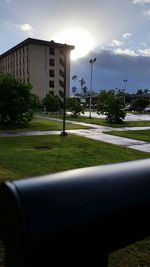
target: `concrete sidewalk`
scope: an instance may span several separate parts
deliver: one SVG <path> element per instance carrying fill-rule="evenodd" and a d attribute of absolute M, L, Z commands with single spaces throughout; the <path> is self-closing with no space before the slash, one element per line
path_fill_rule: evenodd
<path fill-rule="evenodd" d="M 114 128 L 105 126 L 101 126 L 92 124 L 85 123 L 72 121 L 65 121 L 74 124 L 82 125 L 87 126 L 90 128 L 88 129 L 68 130 L 67 131 L 68 134 L 73 134 L 89 138 L 91 139 L 113 144 L 138 150 L 150 153 L 150 143 L 148 142 L 121 137 L 107 134 L 106 132 L 115 131 L 144 130 L 150 129 L 150 125 L 149 127 L 136 127 Z M 61 131 L 36 131 L 32 132 L 2 132 L 0 133 L 0 137 L 6 137 L 25 136 L 30 136 L 49 135 L 53 135 L 55 134 L 60 135 Z M 45 117 L 44 118 L 44 119 L 61 121 L 63 120 L 57 119 L 53 119 Z M 38 118 L 43 118 L 43 116 L 38 116 Z"/>

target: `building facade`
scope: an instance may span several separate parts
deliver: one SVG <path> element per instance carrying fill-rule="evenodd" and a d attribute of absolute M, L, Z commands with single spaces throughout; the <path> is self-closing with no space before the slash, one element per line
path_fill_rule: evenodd
<path fill-rule="evenodd" d="M 0 70 L 1 72 L 14 74 L 17 79 L 24 82 L 32 84 L 33 88 L 33 92 L 41 99 L 43 99 L 49 91 L 53 95 L 57 95 L 63 98 L 64 90 L 64 85 L 66 85 L 66 96 L 69 97 L 70 93 L 70 51 L 75 47 L 69 45 L 57 43 L 53 41 L 46 41 L 30 38 L 28 38 L 6 52 L 0 55 Z"/>

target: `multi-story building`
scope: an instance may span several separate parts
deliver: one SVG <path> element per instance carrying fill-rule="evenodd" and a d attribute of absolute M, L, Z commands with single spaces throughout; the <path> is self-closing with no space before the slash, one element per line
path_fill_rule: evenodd
<path fill-rule="evenodd" d="M 57 95 L 63 98 L 64 88 L 64 82 L 66 86 L 66 95 L 68 98 L 70 91 L 70 51 L 75 47 L 69 45 L 57 43 L 53 41 L 46 41 L 30 38 L 28 38 L 6 52 L 0 55 L 0 72 L 7 72 L 15 75 L 15 77 L 21 81 L 32 84 L 33 88 L 33 92 L 42 100 L 49 91 L 52 95 Z"/>

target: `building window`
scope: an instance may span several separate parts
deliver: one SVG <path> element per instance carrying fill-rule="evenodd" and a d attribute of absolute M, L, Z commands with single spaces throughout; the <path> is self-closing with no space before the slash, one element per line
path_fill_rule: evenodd
<path fill-rule="evenodd" d="M 54 59 L 50 59 L 49 62 L 50 66 L 54 66 L 55 64 Z"/>
<path fill-rule="evenodd" d="M 59 71 L 60 76 L 64 78 L 64 73 L 60 68 Z"/>
<path fill-rule="evenodd" d="M 50 88 L 54 88 L 54 81 L 50 80 L 49 82 L 49 86 Z"/>
<path fill-rule="evenodd" d="M 64 94 L 60 89 L 59 92 L 59 96 L 63 98 Z"/>
<path fill-rule="evenodd" d="M 64 67 L 64 62 L 61 57 L 59 60 L 60 65 L 63 67 Z"/>
<path fill-rule="evenodd" d="M 59 85 L 63 88 L 64 88 L 64 84 L 60 79 L 59 81 Z"/>
<path fill-rule="evenodd" d="M 55 50 L 54 47 L 50 47 L 49 51 L 50 55 L 54 55 L 55 54 Z"/>
<path fill-rule="evenodd" d="M 51 69 L 49 71 L 49 77 L 54 77 L 54 71 L 55 70 Z"/>

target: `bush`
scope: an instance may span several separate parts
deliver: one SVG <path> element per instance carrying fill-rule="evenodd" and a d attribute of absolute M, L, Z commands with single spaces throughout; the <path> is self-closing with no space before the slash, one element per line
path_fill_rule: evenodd
<path fill-rule="evenodd" d="M 120 123 L 125 118 L 126 114 L 124 107 L 124 94 L 123 90 L 114 90 L 106 91 L 104 90 L 99 94 L 97 106 L 97 110 L 101 112 L 102 114 L 106 114 L 107 118 L 110 122 L 116 123 Z"/>
<path fill-rule="evenodd" d="M 55 96 L 54 96 L 49 92 L 43 100 L 42 103 L 43 107 L 45 107 L 47 112 L 57 112 L 61 110 L 62 106 L 62 102 L 60 98 L 61 97 Z"/>
<path fill-rule="evenodd" d="M 32 86 L 30 84 L 26 84 L 18 81 L 13 75 L 6 73 L 7 74 L 1 73 L 0 74 L 0 124 L 2 125 L 4 124 L 21 125 L 27 124 L 33 117 L 34 113 L 33 111 L 37 104 L 38 99 L 35 95 L 31 93 Z"/>

